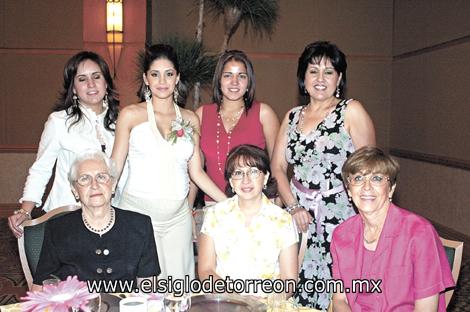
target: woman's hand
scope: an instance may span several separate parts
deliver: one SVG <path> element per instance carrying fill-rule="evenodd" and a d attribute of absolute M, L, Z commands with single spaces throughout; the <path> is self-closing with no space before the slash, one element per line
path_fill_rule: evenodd
<path fill-rule="evenodd" d="M 23 234 L 23 230 L 21 226 L 21 225 L 24 221 L 29 219 L 29 218 L 26 214 L 20 213 L 19 213 L 11 215 L 8 219 L 8 223 L 10 228 L 12 232 L 16 238 L 20 238 Z"/>
<path fill-rule="evenodd" d="M 23 201 L 20 210 L 15 213 L 8 218 L 8 223 L 11 230 L 15 237 L 18 238 L 22 236 L 23 234 L 23 229 L 20 225 L 26 220 L 27 220 L 31 219 L 31 215 L 30 212 L 34 209 L 35 205 L 35 203 L 31 201 Z"/>
<path fill-rule="evenodd" d="M 303 208 L 297 208 L 293 210 L 291 214 L 297 227 L 297 229 L 301 231 L 302 233 L 306 233 L 310 224 L 313 222 L 313 218 L 308 211 L 307 211 Z"/>

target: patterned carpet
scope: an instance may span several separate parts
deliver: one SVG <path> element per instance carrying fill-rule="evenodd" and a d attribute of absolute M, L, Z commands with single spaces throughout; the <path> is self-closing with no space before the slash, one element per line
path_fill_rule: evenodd
<path fill-rule="evenodd" d="M 469 252 L 470 248 L 465 248 L 464 252 L 464 257 L 457 286 L 451 301 L 448 307 L 448 311 L 459 312 L 465 312 L 470 311 L 470 259 Z M 466 252 L 466 258 L 465 256 Z"/>
<path fill-rule="evenodd" d="M 0 305 L 3 305 L 18 302 L 20 298 L 25 295 L 27 287 L 25 279 L 23 275 L 18 255 L 17 242 L 13 235 L 10 233 L 6 219 L 0 217 L 0 240 L 1 244 L 0 251 Z M 458 312 L 470 312 L 470 241 L 465 241 L 462 265 L 458 284 L 451 302 L 447 311 Z M 461 239 L 457 237 L 452 237 L 452 233 L 446 233 L 444 229 L 440 229 L 437 225 L 436 227 L 439 233 L 443 236 L 450 239 Z"/>
<path fill-rule="evenodd" d="M 18 254 L 17 241 L 15 237 L 9 232 L 8 224 L 6 219 L 0 219 L 0 240 L 1 244 L 0 251 L 0 305 L 3 305 L 18 302 L 19 298 L 25 295 L 27 288 L 27 284 L 23 274 Z"/>

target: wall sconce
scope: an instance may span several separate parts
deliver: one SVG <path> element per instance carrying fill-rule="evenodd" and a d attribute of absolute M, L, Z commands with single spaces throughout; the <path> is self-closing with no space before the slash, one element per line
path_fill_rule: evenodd
<path fill-rule="evenodd" d="M 120 56 L 122 47 L 123 39 L 123 0 L 106 0 L 106 29 L 107 35 L 108 49 L 110 53 L 112 61 L 114 79 L 116 76 L 116 68 L 119 61 Z"/>

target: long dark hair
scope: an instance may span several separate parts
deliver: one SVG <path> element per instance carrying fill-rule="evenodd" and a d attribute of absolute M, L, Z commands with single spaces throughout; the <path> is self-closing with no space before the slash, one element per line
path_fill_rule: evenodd
<path fill-rule="evenodd" d="M 255 98 L 255 90 L 256 84 L 254 71 L 252 63 L 244 52 L 237 50 L 228 50 L 223 53 L 219 58 L 215 71 L 213 79 L 213 96 L 212 98 L 213 102 L 217 104 L 219 110 L 223 99 L 223 95 L 221 89 L 221 85 L 220 81 L 223 74 L 223 70 L 226 63 L 230 61 L 236 61 L 240 62 L 244 64 L 247 72 L 248 80 L 247 90 L 243 98 L 245 106 L 245 111 L 247 114 L 252 105 Z"/>
<path fill-rule="evenodd" d="M 187 87 L 185 83 L 185 79 L 183 73 L 181 73 L 177 56 L 176 52 L 172 46 L 165 44 L 156 44 L 151 46 L 147 46 L 143 51 L 139 53 L 138 58 L 139 73 L 138 78 L 141 83 L 141 85 L 137 93 L 137 95 L 141 101 L 145 101 L 144 92 L 146 88 L 146 84 L 143 80 L 142 74 L 146 74 L 149 69 L 151 65 L 155 60 L 162 59 L 166 59 L 172 63 L 176 71 L 180 76 L 179 81 L 175 87 L 178 95 L 176 101 L 179 107 L 184 107 L 187 91 Z"/>
<path fill-rule="evenodd" d="M 78 68 L 81 63 L 87 60 L 93 61 L 99 66 L 107 85 L 106 89 L 108 102 L 108 109 L 104 118 L 104 126 L 107 130 L 114 131 L 114 126 L 118 116 L 119 110 L 119 103 L 118 94 L 116 90 L 107 64 L 101 56 L 91 51 L 81 51 L 70 58 L 64 67 L 63 80 L 63 88 L 60 93 L 59 98 L 53 110 L 54 111 L 58 111 L 65 110 L 68 116 L 67 120 L 71 119 L 74 121 L 70 124 L 69 129 L 74 125 L 79 123 L 83 117 L 83 113 L 77 105 L 74 105 L 73 97 L 74 79 L 77 73 Z"/>

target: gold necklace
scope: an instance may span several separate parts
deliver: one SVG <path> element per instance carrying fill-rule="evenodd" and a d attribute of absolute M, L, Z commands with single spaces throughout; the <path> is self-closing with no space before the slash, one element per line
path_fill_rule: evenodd
<path fill-rule="evenodd" d="M 307 110 L 310 104 L 303 106 L 300 113 L 300 115 L 298 129 L 300 134 L 303 134 L 303 128 L 306 110 Z M 323 122 L 334 110 L 334 108 L 332 111 L 330 106 L 329 108 L 325 109 L 327 110 L 323 113 L 323 117 L 322 119 L 317 125 L 317 126 Z M 336 107 L 337 105 L 337 104 L 333 106 Z"/>
<path fill-rule="evenodd" d="M 84 213 L 82 211 L 82 219 L 86 228 L 90 231 L 96 234 L 99 234 L 100 236 L 110 230 L 110 228 L 114 225 L 115 219 L 115 212 L 114 208 L 111 207 L 110 212 L 110 218 L 106 226 L 101 229 L 97 229 L 91 226 L 87 219 L 86 218 Z"/>
<path fill-rule="evenodd" d="M 241 111 L 236 112 L 233 117 L 223 116 L 225 115 L 221 112 L 223 111 L 219 111 L 219 115 L 220 115 L 222 119 L 224 119 L 228 121 L 231 121 L 232 123 L 231 129 L 233 129 L 236 123 L 240 117 L 244 109 L 244 107 L 243 107 L 239 110 Z"/>
<path fill-rule="evenodd" d="M 381 232 L 382 229 L 381 228 L 378 232 L 378 235 L 376 235 L 376 238 L 371 240 L 366 239 L 365 232 L 365 227 L 364 229 L 363 238 L 364 242 L 368 244 L 372 244 L 376 242 L 379 239 Z"/>
<path fill-rule="evenodd" d="M 374 238 L 376 239 L 371 240 L 367 240 L 364 235 L 363 238 L 364 242 L 368 243 L 366 244 L 371 244 L 377 241 L 378 239 L 378 237 Z"/>

